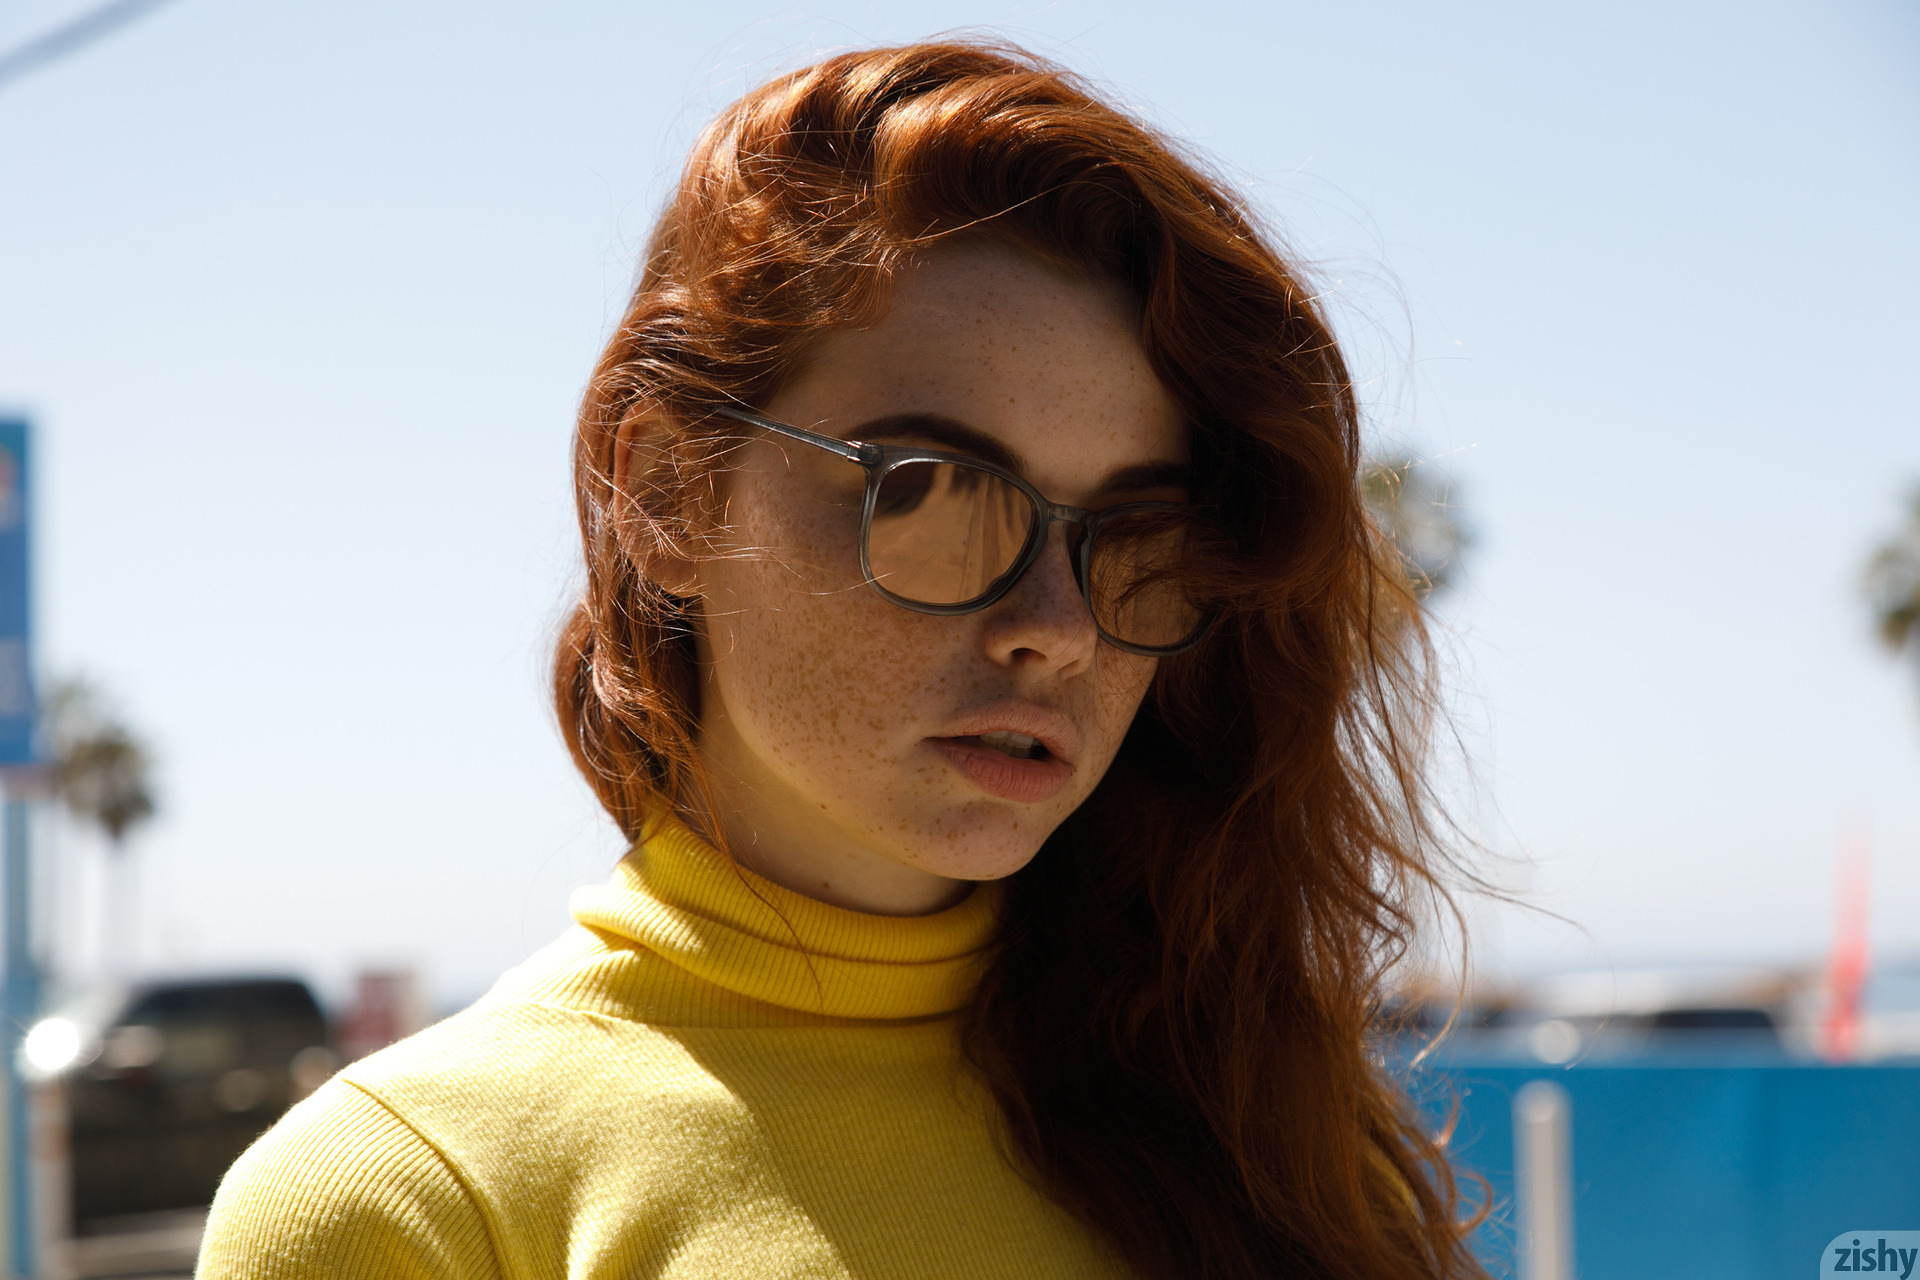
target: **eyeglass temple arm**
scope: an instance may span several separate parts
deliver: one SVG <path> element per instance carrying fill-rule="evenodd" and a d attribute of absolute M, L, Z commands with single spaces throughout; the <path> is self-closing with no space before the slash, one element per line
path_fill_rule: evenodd
<path fill-rule="evenodd" d="M 870 446 L 864 446 L 803 429 L 730 406 L 722 406 L 716 410 L 721 415 L 827 450 L 849 461 L 864 465 L 870 460 L 866 453 Z"/>

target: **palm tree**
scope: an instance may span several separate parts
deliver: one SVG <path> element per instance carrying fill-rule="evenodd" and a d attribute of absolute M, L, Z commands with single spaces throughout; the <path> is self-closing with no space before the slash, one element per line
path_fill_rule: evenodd
<path fill-rule="evenodd" d="M 132 874 L 126 844 L 130 831 L 153 816 L 157 806 L 150 781 L 150 755 L 134 733 L 103 705 L 100 695 L 83 680 L 65 680 L 56 685 L 47 699 L 45 723 L 56 791 L 66 808 L 82 823 L 96 827 L 107 837 L 112 863 L 106 929 L 110 967 L 123 979 L 129 966 L 133 928 Z"/>
<path fill-rule="evenodd" d="M 53 755 L 57 792 L 73 815 L 100 828 L 117 851 L 131 829 L 152 816 L 156 806 L 150 785 L 148 753 L 129 729 L 104 708 L 92 687 L 78 679 L 58 683 L 47 700 L 47 732 Z"/>
<path fill-rule="evenodd" d="M 1904 524 L 1873 554 L 1867 565 L 1866 582 L 1878 637 L 1894 654 L 1909 653 L 1920 666 L 1920 485 L 1916 485 L 1907 498 Z"/>
<path fill-rule="evenodd" d="M 1462 517 L 1450 480 L 1412 455 L 1404 452 L 1364 463 L 1359 481 L 1360 493 L 1373 516 L 1399 552 L 1415 594 L 1425 600 L 1455 584 L 1462 554 L 1474 543 L 1474 533 Z"/>

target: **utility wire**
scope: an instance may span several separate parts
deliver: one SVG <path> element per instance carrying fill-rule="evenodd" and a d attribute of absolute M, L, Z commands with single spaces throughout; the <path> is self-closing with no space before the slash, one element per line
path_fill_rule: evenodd
<path fill-rule="evenodd" d="M 0 89 L 44 66 L 84 47 L 164 4 L 168 0 L 112 0 L 53 30 L 0 55 Z"/>

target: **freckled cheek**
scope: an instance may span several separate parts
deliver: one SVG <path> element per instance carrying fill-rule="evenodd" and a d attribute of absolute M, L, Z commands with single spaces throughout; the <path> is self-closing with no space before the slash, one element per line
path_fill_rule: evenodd
<path fill-rule="evenodd" d="M 1158 665 L 1158 660 L 1124 653 L 1104 647 L 1097 657 L 1089 689 L 1095 704 L 1091 716 L 1100 750 L 1104 752 L 1096 762 L 1103 770 L 1117 752 L 1150 686 Z"/>
<path fill-rule="evenodd" d="M 885 603 L 854 574 L 807 571 L 788 559 L 785 565 L 770 560 L 728 565 L 733 609 L 714 638 L 722 693 L 733 715 L 765 752 L 812 776 L 848 775 L 898 756 L 905 733 L 926 717 L 928 701 L 938 698 L 946 683 L 928 663 L 927 620 Z"/>

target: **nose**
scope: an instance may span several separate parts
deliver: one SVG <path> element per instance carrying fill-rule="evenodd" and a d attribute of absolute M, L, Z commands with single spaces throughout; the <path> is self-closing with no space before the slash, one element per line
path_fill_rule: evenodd
<path fill-rule="evenodd" d="M 1008 594 L 984 612 L 987 654 L 999 663 L 1074 676 L 1092 664 L 1099 641 L 1097 628 L 1081 592 L 1071 561 L 1070 531 L 1079 529 L 1069 521 L 1058 521 L 1048 530 L 1046 544 L 1038 559 Z"/>

